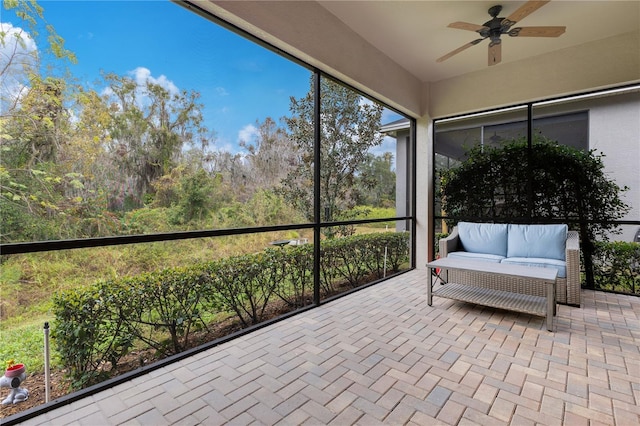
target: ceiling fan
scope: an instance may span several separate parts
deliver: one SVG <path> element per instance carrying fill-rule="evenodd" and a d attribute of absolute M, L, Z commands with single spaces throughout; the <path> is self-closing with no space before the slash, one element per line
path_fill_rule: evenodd
<path fill-rule="evenodd" d="M 488 66 L 497 65 L 501 60 L 501 35 L 506 34 L 512 37 L 557 37 L 563 34 L 566 28 L 565 26 L 552 26 L 518 27 L 512 28 L 516 23 L 546 4 L 551 0 L 542 1 L 530 0 L 523 5 L 506 18 L 498 17 L 502 9 L 502 5 L 496 5 L 490 8 L 487 13 L 493 18 L 482 25 L 464 22 L 453 22 L 447 26 L 451 28 L 474 31 L 480 34 L 481 38 L 472 41 L 460 47 L 437 59 L 436 62 L 442 62 L 470 47 L 475 45 L 481 42 L 485 39 L 489 38 L 490 42 L 488 50 Z"/>

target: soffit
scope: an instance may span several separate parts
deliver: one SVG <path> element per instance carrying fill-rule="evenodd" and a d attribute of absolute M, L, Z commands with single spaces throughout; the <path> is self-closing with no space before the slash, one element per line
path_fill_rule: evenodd
<path fill-rule="evenodd" d="M 479 37 L 476 32 L 447 28 L 448 23 L 459 21 L 481 24 L 490 19 L 487 10 L 498 3 L 504 7 L 499 16 L 506 17 L 523 5 L 525 1 L 327 1 L 320 0 L 319 4 L 361 37 L 423 82 L 435 82 L 488 68 L 487 61 L 488 39 L 467 49 L 444 62 L 437 64 L 436 59 L 457 48 Z M 566 26 L 566 32 L 558 38 L 535 37 L 513 37 L 503 36 L 502 63 L 494 67 L 626 33 L 640 31 L 640 1 L 592 1 L 556 0 L 550 2 L 518 22 L 515 26 Z"/>

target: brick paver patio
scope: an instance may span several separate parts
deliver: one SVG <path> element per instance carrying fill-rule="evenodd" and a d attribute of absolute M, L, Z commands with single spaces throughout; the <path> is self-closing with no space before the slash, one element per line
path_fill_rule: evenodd
<path fill-rule="evenodd" d="M 86 425 L 242 424 L 423 425 L 451 424 L 510 425 L 640 425 L 640 298 L 583 290 L 583 308 L 559 306 L 554 333 L 546 331 L 544 319 L 436 298 L 432 307 L 426 304 L 426 271 L 413 271 L 263 329 L 26 421 L 25 424 Z"/>

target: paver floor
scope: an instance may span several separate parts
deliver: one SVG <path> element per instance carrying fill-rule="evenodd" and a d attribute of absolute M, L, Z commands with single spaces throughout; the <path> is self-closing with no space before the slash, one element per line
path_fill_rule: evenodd
<path fill-rule="evenodd" d="M 30 425 L 188 425 L 192 424 L 339 425 L 436 425 L 440 424 L 519 425 L 640 425 L 640 298 L 584 290 L 582 308 L 559 305 L 554 332 L 547 331 L 542 318 L 436 298 L 431 308 L 426 304 L 427 271 L 413 271 L 285 320 L 26 421 Z"/>

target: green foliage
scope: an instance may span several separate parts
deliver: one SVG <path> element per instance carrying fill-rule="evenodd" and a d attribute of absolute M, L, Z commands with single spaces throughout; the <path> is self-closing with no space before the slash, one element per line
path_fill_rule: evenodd
<path fill-rule="evenodd" d="M 217 311 L 216 302 L 212 303 L 208 295 L 203 272 L 198 268 L 174 268 L 115 281 L 110 284 L 115 296 L 114 314 L 123 319 L 128 333 L 163 356 L 179 353 L 187 347 L 189 338 L 196 325 L 206 326 L 201 319 L 201 310 L 212 312 Z"/>
<path fill-rule="evenodd" d="M 379 219 L 392 217 L 396 216 L 396 211 L 395 207 L 380 207 L 360 206 L 356 206 L 353 210 L 359 213 L 355 217 L 363 219 Z M 391 228 L 395 228 L 396 225 L 394 221 L 387 222 L 383 222 L 373 223 L 367 224 L 368 227 L 386 229 Z"/>
<path fill-rule="evenodd" d="M 333 278 L 330 283 L 326 283 L 326 287 L 333 289 L 334 282 L 336 278 L 346 280 L 351 287 L 357 287 L 367 274 L 368 272 L 364 258 L 368 254 L 365 247 L 352 243 L 356 236 L 348 238 L 339 238 L 332 240 L 330 244 L 325 244 L 322 249 L 322 266 L 331 269 L 331 273 L 325 275 Z"/>
<path fill-rule="evenodd" d="M 335 293 L 339 284 L 346 281 L 353 288 L 362 284 L 372 276 L 376 278 L 382 278 L 389 272 L 396 272 L 400 270 L 401 265 L 406 264 L 409 260 L 408 234 L 392 232 L 356 235 L 327 241 L 323 243 L 321 251 L 320 279 L 322 291 L 326 294 L 331 294 Z"/>
<path fill-rule="evenodd" d="M 173 214 L 170 218 L 171 223 L 187 223 L 193 221 L 200 221 L 207 217 L 209 213 L 213 208 L 213 200 L 210 195 L 215 192 L 215 180 L 210 178 L 204 170 L 201 169 L 194 173 L 184 176 L 180 181 L 180 186 L 177 199 L 177 204 L 173 209 Z"/>
<path fill-rule="evenodd" d="M 597 242 L 594 253 L 594 274 L 596 289 L 610 290 L 615 291 L 634 294 L 640 294 L 640 243 L 630 242 Z"/>
<path fill-rule="evenodd" d="M 441 193 L 444 210 L 448 216 L 458 220 L 543 222 L 553 220 L 574 224 L 580 231 L 581 245 L 584 255 L 587 285 L 593 288 L 593 269 L 590 263 L 595 239 L 607 240 L 609 232 L 617 232 L 618 226 L 612 222 L 623 217 L 630 209 L 620 198 L 620 193 L 628 189 L 620 187 L 605 175 L 603 159 L 592 150 L 587 152 L 553 142 L 537 134 L 531 150 L 523 139 L 508 142 L 500 147 L 486 147 L 476 146 L 467 153 L 467 158 L 457 167 L 441 172 Z"/>
<path fill-rule="evenodd" d="M 284 250 L 280 249 L 273 253 L 272 259 L 276 262 L 273 267 L 278 268 L 282 275 L 282 278 L 274 290 L 275 295 L 285 302 L 289 307 L 302 307 L 312 303 L 313 299 L 312 295 L 313 287 L 313 244 L 307 244 L 299 246 L 289 247 Z"/>
<path fill-rule="evenodd" d="M 272 191 L 263 189 L 255 192 L 245 205 L 246 212 L 251 215 L 254 225 L 269 225 L 282 223 L 284 217 L 288 218 L 289 221 L 293 223 L 289 218 L 295 217 L 295 212 L 293 212 L 286 206 L 282 197 L 277 195 Z"/>
<path fill-rule="evenodd" d="M 506 143 L 501 147 L 473 147 L 467 154 L 467 158 L 457 167 L 441 172 L 443 207 L 448 215 L 454 217 L 480 218 L 493 221 L 508 219 L 560 219 L 578 221 L 593 221 L 589 228 L 591 238 L 602 235 L 616 226 L 601 222 L 622 218 L 629 208 L 618 198 L 620 191 L 625 190 L 606 178 L 602 158 L 593 151 L 587 152 L 553 142 L 538 136 L 534 142 L 532 150 L 528 149 L 526 141 L 521 139 Z"/>
<path fill-rule="evenodd" d="M 64 365 L 68 367 L 74 386 L 79 387 L 88 385 L 101 381 L 109 376 L 109 370 L 116 366 L 119 359 L 126 354 L 133 344 L 133 338 L 126 330 L 125 319 L 114 314 L 113 309 L 118 300 L 111 283 L 100 282 L 93 286 L 72 290 L 54 296 L 54 314 L 56 318 L 55 326 L 52 330 L 52 336 L 55 340 L 56 347 Z"/>
<path fill-rule="evenodd" d="M 255 254 L 232 257 L 210 262 L 195 264 L 189 267 L 168 268 L 155 272 L 98 282 L 88 287 L 69 290 L 55 295 L 53 311 L 56 317 L 53 333 L 61 361 L 69 371 L 75 386 L 79 387 L 94 383 L 112 374 L 120 359 L 134 347 L 142 346 L 155 349 L 161 357 L 179 352 L 187 348 L 195 330 L 209 327 L 208 320 L 220 313 L 233 313 L 244 328 L 264 321 L 274 301 L 281 300 L 294 309 L 309 304 L 313 301 L 313 245 L 263 250 Z M 322 291 L 325 296 L 334 295 L 342 283 L 354 287 L 384 276 L 387 271 L 396 272 L 409 261 L 408 234 L 390 232 L 356 236 L 322 242 L 321 274 Z"/>
<path fill-rule="evenodd" d="M 209 284 L 213 287 L 223 306 L 229 311 L 235 313 L 244 327 L 260 323 L 263 319 L 267 307 L 279 283 L 282 279 L 282 264 L 279 260 L 279 253 L 274 249 L 268 249 L 263 253 L 233 257 L 211 263 L 208 267 L 209 275 Z"/>
<path fill-rule="evenodd" d="M 125 214 L 123 219 L 124 227 L 132 234 L 139 234 L 168 232 L 172 230 L 169 218 L 171 214 L 171 209 L 162 207 L 152 208 L 146 207 L 144 208 L 134 210 Z"/>
<path fill-rule="evenodd" d="M 14 9 L 17 16 L 27 25 L 31 37 L 35 39 L 38 34 L 38 22 L 44 22 L 44 8 L 38 4 L 35 0 L 2 0 L 3 7 L 8 10 Z M 69 60 L 72 64 L 78 62 L 74 53 L 64 48 L 64 39 L 57 34 L 51 25 L 46 25 L 48 46 L 49 51 L 57 58 Z M 4 32 L 0 38 L 0 44 L 5 45 Z M 21 43 L 25 42 L 21 39 Z"/>
<path fill-rule="evenodd" d="M 392 169 L 393 161 L 393 154 L 390 152 L 386 152 L 378 157 L 370 153 L 363 164 L 359 166 L 359 173 L 356 182 L 356 195 L 358 204 L 369 205 L 375 207 L 386 207 L 391 208 L 395 206 L 396 174 Z"/>
<path fill-rule="evenodd" d="M 370 148 L 380 145 L 383 137 L 379 132 L 382 108 L 379 104 L 363 103 L 360 94 L 345 86 L 326 78 L 321 78 L 321 116 L 320 191 L 321 206 L 324 212 L 323 220 L 332 221 L 339 217 L 340 213 L 353 207 L 357 202 L 354 190 L 356 175 L 360 166 L 366 163 Z M 292 117 L 286 119 L 291 138 L 302 161 L 293 168 L 282 182 L 281 192 L 287 201 L 310 220 L 313 220 L 313 198 L 314 172 L 313 163 L 314 127 L 314 81 L 312 77 L 308 94 L 300 99 L 292 98 L 290 108 Z M 362 189 L 370 188 L 371 181 L 364 179 L 361 183 Z"/>
<path fill-rule="evenodd" d="M 116 163 L 122 177 L 128 177 L 135 181 L 134 195 L 136 199 L 142 200 L 158 179 L 170 172 L 171 168 L 175 166 L 175 159 L 179 157 L 185 145 L 206 146 L 208 142 L 204 136 L 208 131 L 202 124 L 203 120 L 202 111 L 203 105 L 197 102 L 201 94 L 196 91 L 173 93 L 159 84 L 148 80 L 141 84 L 131 77 L 108 73 L 103 76 L 112 96 L 109 101 L 118 107 L 110 109 L 112 115 L 109 127 L 110 140 L 112 151 L 117 154 L 113 159 Z M 141 96 L 148 98 L 147 104 L 143 105 L 137 100 Z"/>

